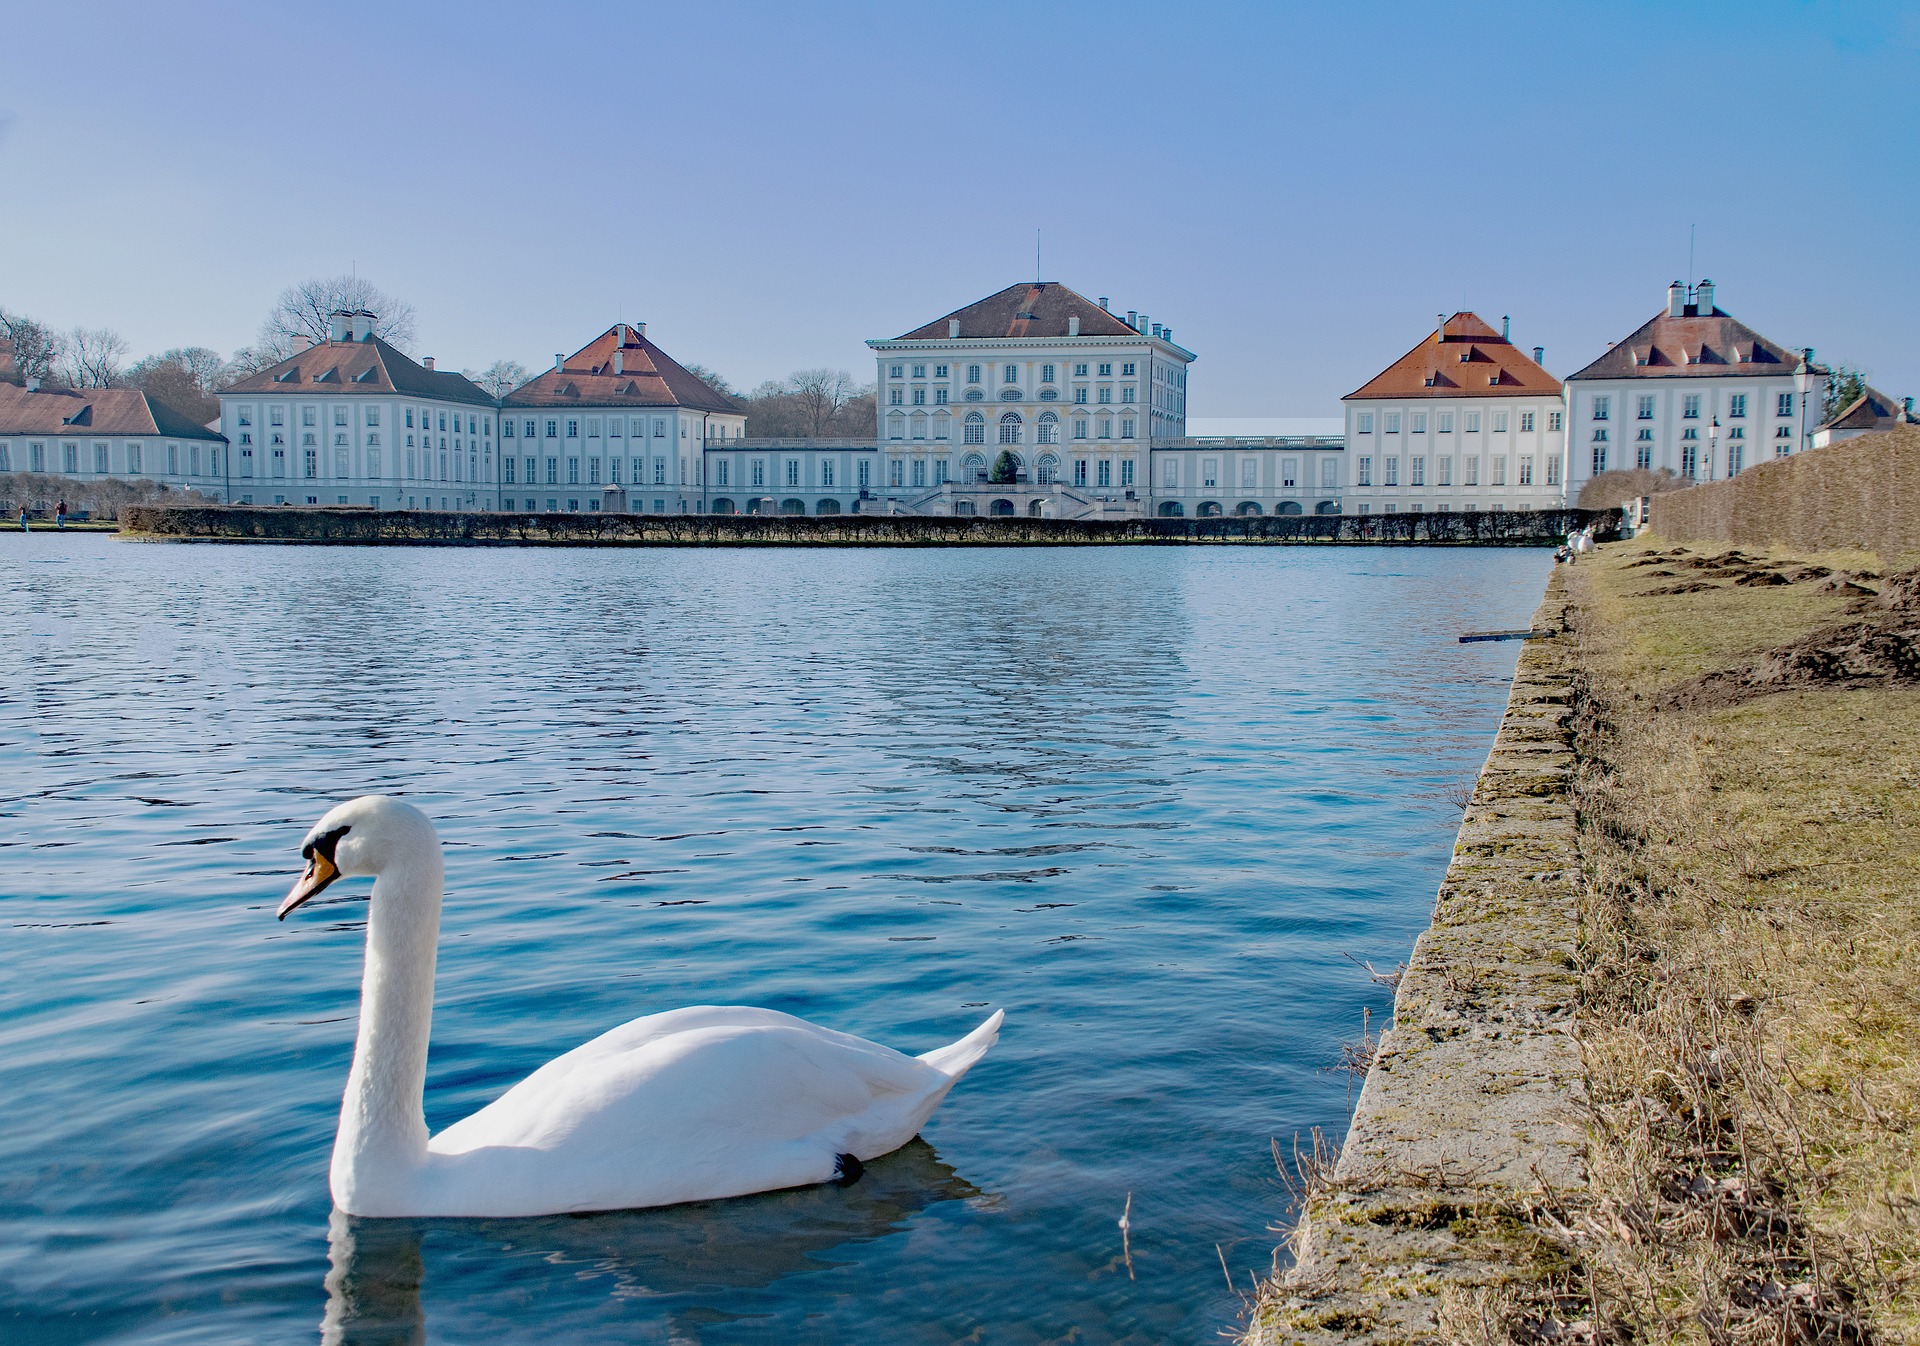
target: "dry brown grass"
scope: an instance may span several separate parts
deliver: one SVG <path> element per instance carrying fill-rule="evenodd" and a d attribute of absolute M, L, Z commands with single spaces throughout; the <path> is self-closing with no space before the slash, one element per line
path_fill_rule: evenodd
<path fill-rule="evenodd" d="M 1629 546 L 1582 563 L 1573 579 L 1587 674 L 1579 723 L 1584 975 L 1580 1038 L 1588 1085 L 1591 1190 L 1555 1231 L 1582 1266 L 1586 1316 L 1565 1335 L 1619 1341 L 1791 1342 L 1901 1339 L 1920 1321 L 1920 1203 L 1912 1129 L 1920 1114 L 1920 1006 L 1910 955 L 1920 934 L 1920 793 L 1920 690 L 1794 691 L 1714 712 L 1655 710 L 1661 688 L 1836 620 L 1846 600 L 1799 585 L 1646 597 L 1645 548 Z M 1462 1306 L 1455 1330 L 1470 1338 L 1474 1321 L 1504 1323 L 1508 1339 L 1539 1339 L 1540 1315 L 1521 1304 Z M 1864 557 L 1824 557 L 1823 564 L 1861 567 Z"/>

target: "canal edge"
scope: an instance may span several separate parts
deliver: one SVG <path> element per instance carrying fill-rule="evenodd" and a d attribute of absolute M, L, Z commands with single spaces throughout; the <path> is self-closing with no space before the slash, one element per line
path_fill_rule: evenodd
<path fill-rule="evenodd" d="M 1553 1274 L 1565 1259 L 1530 1228 L 1523 1213 L 1558 1204 L 1585 1185 L 1580 1055 L 1570 1031 L 1579 983 L 1576 964 L 1578 857 L 1571 787 L 1576 763 L 1571 734 L 1576 651 L 1564 628 L 1568 603 L 1563 575 L 1556 568 L 1531 626 L 1563 634 L 1524 643 L 1498 731 L 1475 785 L 1426 931 L 1419 935 L 1397 989 L 1392 1026 L 1382 1034 L 1333 1173 L 1301 1173 L 1307 1191 L 1301 1218 L 1290 1235 L 1295 1264 L 1260 1289 L 1245 1340 L 1253 1345 L 1436 1340 L 1443 1302 Z"/>

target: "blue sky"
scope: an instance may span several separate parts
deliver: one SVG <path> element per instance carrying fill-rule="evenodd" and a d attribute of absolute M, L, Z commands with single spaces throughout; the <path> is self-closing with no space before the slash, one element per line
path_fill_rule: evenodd
<path fill-rule="evenodd" d="M 138 354 L 172 345 L 244 345 L 281 287 L 352 267 L 418 307 L 421 353 L 457 369 L 511 357 L 536 368 L 621 319 L 643 319 L 666 350 L 748 384 L 823 363 L 873 376 L 864 338 L 892 336 L 1034 273 L 1035 229 L 1043 232 L 1045 276 L 1168 323 L 1195 352 L 1192 415 L 1337 415 L 1338 399 L 1417 341 L 1439 311 L 1472 307 L 1568 374 L 1657 311 L 1697 229 L 1696 272 L 1717 282 L 1721 306 L 1776 340 L 1861 366 L 1890 394 L 1920 393 L 1920 6 L 1881 4 L 1004 4 L 398 5 L 345 2 L 297 8 L 254 4 L 15 6 L 0 48 L 0 304 L 56 324 L 118 327 Z"/>

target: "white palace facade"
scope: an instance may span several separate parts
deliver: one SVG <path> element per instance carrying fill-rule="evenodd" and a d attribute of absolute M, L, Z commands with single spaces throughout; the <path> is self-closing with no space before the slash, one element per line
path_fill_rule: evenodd
<path fill-rule="evenodd" d="M 236 504 L 526 512 L 986 515 L 1074 518 L 1555 509 L 1598 473 L 1640 467 L 1707 481 L 1911 412 L 1875 393 L 1826 427 L 1815 422 L 1829 376 L 1808 351 L 1779 347 L 1715 308 L 1712 282 L 1671 288 L 1666 310 L 1563 383 L 1474 313 L 1445 317 L 1422 342 L 1344 399 L 1344 435 L 1192 438 L 1186 434 L 1192 352 L 1176 344 L 1169 326 L 1050 281 L 1019 283 L 895 337 L 867 342 L 876 360 L 876 433 L 851 439 L 748 439 L 745 407 L 678 364 L 647 337 L 645 324 L 618 323 L 503 398 L 380 341 L 371 312 L 335 313 L 328 338 L 221 390 L 218 425 L 197 426 L 136 390 L 0 388 L 0 472 L 148 479 Z"/>

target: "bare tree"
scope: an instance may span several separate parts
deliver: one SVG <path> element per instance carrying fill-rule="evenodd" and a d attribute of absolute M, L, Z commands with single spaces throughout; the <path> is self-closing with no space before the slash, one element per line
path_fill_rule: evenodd
<path fill-rule="evenodd" d="M 226 362 L 215 352 L 205 347 L 173 348 L 143 359 L 126 370 L 121 382 L 136 387 L 199 422 L 207 423 L 219 415 L 219 405 L 215 393 L 226 373 Z"/>
<path fill-rule="evenodd" d="M 789 378 L 788 386 L 799 410 L 808 435 L 819 436 L 827 434 L 846 403 L 857 394 L 858 388 L 850 374 L 842 370 L 817 368 L 798 371 Z"/>
<path fill-rule="evenodd" d="M 108 328 L 87 329 L 76 327 L 61 342 L 59 357 L 59 372 L 66 382 L 77 388 L 102 388 L 116 385 L 121 380 L 123 360 L 129 349 L 128 344 L 117 332 Z"/>
<path fill-rule="evenodd" d="M 274 355 L 270 364 L 292 356 L 300 342 L 315 343 L 329 339 L 331 314 L 339 310 L 372 312 L 377 317 L 372 332 L 380 339 L 406 352 L 416 336 L 416 312 L 411 304 L 381 291 L 365 278 L 349 275 L 311 280 L 284 290 L 261 328 L 257 350 Z"/>
<path fill-rule="evenodd" d="M 33 379 L 46 381 L 58 379 L 56 368 L 59 352 L 60 338 L 43 324 L 19 314 L 0 309 L 0 335 L 12 343 L 12 364 L 10 372 L 0 373 L 0 377 L 22 385 Z"/>
<path fill-rule="evenodd" d="M 463 371 L 463 376 L 468 378 L 496 398 L 502 397 L 529 380 L 531 375 L 527 368 L 514 360 L 496 360 L 482 372 Z"/>
<path fill-rule="evenodd" d="M 239 348 L 227 361 L 222 372 L 222 383 L 232 383 L 277 363 L 284 357 L 263 346 L 257 345 Z"/>
<path fill-rule="evenodd" d="M 740 396 L 724 376 L 702 365 L 696 364 L 688 364 L 683 366 L 686 370 L 718 393 L 730 397 Z"/>

